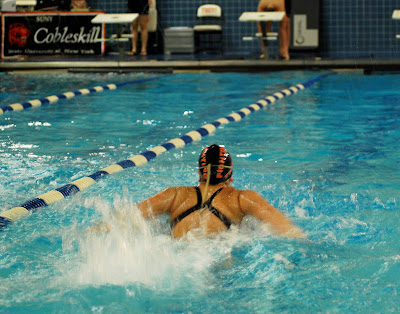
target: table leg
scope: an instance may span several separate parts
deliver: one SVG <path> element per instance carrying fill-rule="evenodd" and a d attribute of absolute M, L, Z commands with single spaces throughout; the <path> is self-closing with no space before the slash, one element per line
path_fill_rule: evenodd
<path fill-rule="evenodd" d="M 115 32 L 117 36 L 117 38 L 119 49 L 119 58 L 121 62 L 122 60 L 123 62 L 125 53 L 124 50 L 124 42 L 120 39 L 122 39 L 121 34 L 121 25 L 119 24 L 115 24 Z"/>

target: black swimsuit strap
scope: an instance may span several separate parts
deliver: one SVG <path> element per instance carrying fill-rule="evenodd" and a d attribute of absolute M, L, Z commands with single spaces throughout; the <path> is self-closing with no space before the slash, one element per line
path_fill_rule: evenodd
<path fill-rule="evenodd" d="M 197 199 L 198 201 L 196 205 L 190 208 L 186 211 L 179 215 L 174 219 L 171 222 L 171 227 L 173 227 L 180 221 L 190 214 L 199 209 L 200 209 L 202 204 L 201 203 L 202 198 L 200 189 L 197 186 L 195 187 L 197 195 Z"/>
<path fill-rule="evenodd" d="M 197 204 L 181 214 L 173 220 L 171 222 L 171 227 L 173 227 L 180 221 L 193 212 L 202 208 L 206 208 L 207 209 L 223 222 L 228 229 L 230 228 L 231 224 L 232 224 L 230 220 L 218 210 L 215 208 L 211 206 L 211 204 L 213 200 L 219 193 L 223 188 L 218 189 L 204 204 L 201 204 L 202 198 L 200 189 L 196 185 L 195 189 L 196 189 L 198 201 Z"/>
<path fill-rule="evenodd" d="M 228 230 L 230 228 L 231 224 L 232 224 L 230 220 L 217 209 L 215 207 L 211 206 L 211 204 L 215 197 L 221 192 L 223 188 L 219 188 L 203 205 L 202 208 L 206 208 L 224 223 Z"/>
<path fill-rule="evenodd" d="M 202 207 L 204 208 L 205 207 L 211 208 L 211 204 L 214 199 L 219 193 L 223 188 L 218 189 L 215 193 L 214 191 L 214 193 L 203 205 Z"/>
<path fill-rule="evenodd" d="M 209 207 L 208 210 L 221 220 L 227 228 L 229 230 L 232 223 L 229 219 L 218 210 L 217 209 L 213 207 Z"/>

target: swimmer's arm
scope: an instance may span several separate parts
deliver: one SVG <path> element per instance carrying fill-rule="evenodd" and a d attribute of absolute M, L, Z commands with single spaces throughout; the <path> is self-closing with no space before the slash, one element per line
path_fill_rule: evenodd
<path fill-rule="evenodd" d="M 177 192 L 177 188 L 169 188 L 137 204 L 138 207 L 144 217 L 147 218 L 155 216 L 164 213 L 169 212 L 170 209 Z M 106 222 L 102 221 L 88 228 L 88 232 L 109 232 L 111 229 L 110 225 Z M 120 214 L 120 220 L 126 220 L 125 214 Z"/>
<path fill-rule="evenodd" d="M 102 232 L 109 232 L 111 229 L 110 225 L 105 222 L 101 221 L 102 222 L 99 222 L 90 227 L 87 228 L 88 233 L 89 232 L 93 232 L 97 233 Z"/>
<path fill-rule="evenodd" d="M 177 194 L 177 188 L 173 187 L 167 189 L 149 198 L 144 200 L 137 204 L 138 207 L 144 217 L 147 218 L 159 215 L 165 213 L 170 212 L 173 202 Z"/>
<path fill-rule="evenodd" d="M 282 236 L 292 237 L 299 238 L 307 238 L 304 232 L 287 218 L 283 213 L 274 207 L 261 197 L 257 192 L 253 191 L 246 190 L 241 192 L 239 196 L 239 201 L 242 212 L 246 215 L 250 215 L 254 216 L 258 218 L 262 221 L 269 223 L 274 231 L 278 234 Z"/>
<path fill-rule="evenodd" d="M 144 200 L 137 204 L 138 207 L 142 214 L 144 218 L 149 218 L 169 211 L 175 198 L 177 192 L 177 188 L 169 188 L 149 198 Z M 90 232 L 109 232 L 111 229 L 110 225 L 106 222 L 102 221 L 102 222 L 97 223 L 87 229 Z M 125 214 L 120 214 L 120 220 L 127 220 Z"/>

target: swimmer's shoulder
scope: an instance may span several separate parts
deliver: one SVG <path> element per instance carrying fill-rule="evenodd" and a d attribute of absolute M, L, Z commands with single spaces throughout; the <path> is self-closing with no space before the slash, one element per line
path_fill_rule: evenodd
<path fill-rule="evenodd" d="M 225 186 L 221 192 L 221 194 L 227 196 L 237 198 L 239 198 L 242 193 L 246 191 L 246 190 L 239 189 L 231 186 L 227 186 L 226 188 Z"/>
<path fill-rule="evenodd" d="M 243 198 L 248 199 L 258 198 L 261 197 L 259 193 L 253 190 L 245 189 L 240 189 L 233 187 L 229 186 L 224 189 L 226 193 L 235 197 L 243 199 Z"/>
<path fill-rule="evenodd" d="M 176 193 L 176 195 L 183 196 L 193 193 L 196 193 L 195 187 L 193 186 L 177 186 L 173 187 L 170 187 L 165 190 L 169 190 L 170 193 Z"/>

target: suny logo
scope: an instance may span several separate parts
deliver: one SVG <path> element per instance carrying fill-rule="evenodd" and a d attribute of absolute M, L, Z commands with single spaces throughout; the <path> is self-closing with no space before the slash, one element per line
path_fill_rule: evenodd
<path fill-rule="evenodd" d="M 28 37 L 30 36 L 31 32 L 24 24 L 20 23 L 15 23 L 10 25 L 9 34 L 9 41 L 10 45 L 17 45 L 20 47 L 25 47 L 27 43 Z"/>

